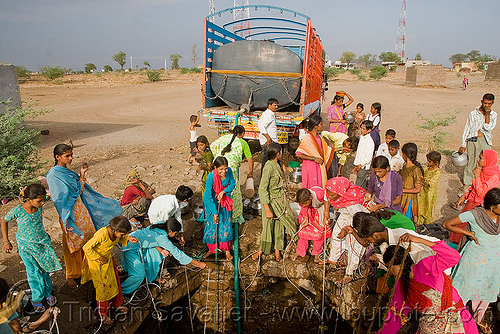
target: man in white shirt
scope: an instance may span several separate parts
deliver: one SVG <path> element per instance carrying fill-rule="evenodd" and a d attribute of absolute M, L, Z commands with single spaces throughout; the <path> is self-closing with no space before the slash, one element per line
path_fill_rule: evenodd
<path fill-rule="evenodd" d="M 268 160 L 267 153 L 268 146 L 273 142 L 277 143 L 277 127 L 275 117 L 275 111 L 277 111 L 279 104 L 278 100 L 274 98 L 270 98 L 267 103 L 268 105 L 267 109 L 263 112 L 260 118 L 258 123 L 259 135 L 259 141 L 262 148 L 262 155 L 261 170 L 263 169 L 265 164 Z"/>
<path fill-rule="evenodd" d="M 467 151 L 468 161 L 464 171 L 463 182 L 466 189 L 470 184 L 471 186 L 474 175 L 472 171 L 476 166 L 479 155 L 483 149 L 491 149 L 492 143 L 492 130 L 495 128 L 497 119 L 497 113 L 491 109 L 494 102 L 495 96 L 489 93 L 484 95 L 481 101 L 481 106 L 475 108 L 470 114 L 467 120 L 463 133 L 462 140 L 462 144 L 458 151 L 461 153 Z"/>
<path fill-rule="evenodd" d="M 181 215 L 181 211 L 179 203 L 188 201 L 193 195 L 192 189 L 186 186 L 182 185 L 178 187 L 175 195 L 163 195 L 153 199 L 149 208 L 148 213 L 149 220 L 151 224 L 162 223 L 173 217 L 177 219 L 181 225 L 181 229 L 179 234 L 181 246 L 185 243 L 183 232 L 183 221 Z"/>
<path fill-rule="evenodd" d="M 373 155 L 375 145 L 373 140 L 370 135 L 373 126 L 373 122 L 368 120 L 364 120 L 361 124 L 360 128 L 361 134 L 354 163 L 355 167 L 354 168 L 353 173 L 357 174 L 356 184 L 366 190 L 367 188 L 367 178 L 369 170 L 371 166 Z"/>

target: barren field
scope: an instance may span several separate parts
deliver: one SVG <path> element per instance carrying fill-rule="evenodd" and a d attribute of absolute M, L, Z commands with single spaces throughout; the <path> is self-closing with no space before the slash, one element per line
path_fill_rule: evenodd
<path fill-rule="evenodd" d="M 83 160 L 89 162 L 88 183 L 101 194 L 120 200 L 124 187 L 125 175 L 132 168 L 137 168 L 145 181 L 153 185 L 159 195 L 173 193 L 179 184 L 190 185 L 197 193 L 195 200 L 199 201 L 200 177 L 195 167 L 185 164 L 189 151 L 189 116 L 201 108 L 201 74 L 182 75 L 172 70 L 163 82 L 148 83 L 144 75 L 132 74 L 73 75 L 56 84 L 37 79 L 20 85 L 22 100 L 37 102 L 39 107 L 47 108 L 55 111 L 29 121 L 34 128 L 49 130 L 49 135 L 43 136 L 42 157 L 48 161 L 47 170 L 53 164 L 52 151 L 54 145 L 71 139 L 75 147 L 73 168 L 77 169 Z M 483 75 L 469 75 L 470 86 L 465 92 L 461 88 L 461 78 L 451 71 L 447 76 L 446 87 L 411 87 L 404 85 L 404 75 L 392 74 L 380 81 L 359 81 L 347 72 L 330 83 L 322 109 L 325 118 L 327 108 L 336 90 L 346 90 L 356 101 L 348 110 L 354 110 L 357 102 L 365 103 L 365 111 L 369 110 L 370 104 L 378 100 L 382 105 L 381 137 L 387 128 L 394 128 L 401 144 L 410 141 L 416 142 L 420 150 L 419 161 L 425 162 L 425 136 L 416 130 L 416 125 L 422 122 L 417 113 L 430 118 L 436 113 L 457 113 L 457 122 L 447 128 L 451 135 L 445 148 L 455 150 L 460 146 L 462 131 L 469 112 L 479 104 L 483 94 L 489 92 L 500 98 L 500 84 L 483 83 Z M 457 199 L 461 169 L 452 166 L 447 156 L 442 158 L 443 175 L 440 181 L 435 219 L 439 222 L 457 213 L 447 205 Z M 11 277 L 10 281 L 24 278 L 26 274 L 17 253 L 0 255 L 2 277 Z M 60 256 L 61 233 L 54 207 L 49 201 L 44 208 L 45 225 Z M 206 135 L 210 141 L 216 139 L 216 131 L 202 119 L 197 133 Z M 58 272 L 53 276 L 56 291 L 71 294 L 64 285 L 64 272 Z M 494 149 L 500 150 L 500 126 L 494 132 Z M 0 208 L 1 216 L 19 202 L 12 201 Z M 11 241 L 15 241 L 16 227 L 11 223 L 9 233 Z M 72 297 L 84 301 L 86 294 L 82 292 Z"/>

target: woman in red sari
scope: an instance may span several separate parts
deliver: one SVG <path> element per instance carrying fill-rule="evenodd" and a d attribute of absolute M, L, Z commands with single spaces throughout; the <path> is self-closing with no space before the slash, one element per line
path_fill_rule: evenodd
<path fill-rule="evenodd" d="M 318 186 L 324 188 L 327 181 L 327 172 L 331 165 L 334 153 L 334 151 L 320 135 L 323 129 L 322 118 L 318 115 L 314 114 L 308 118 L 306 127 L 308 132 L 300 144 L 296 151 L 296 156 L 303 161 L 302 166 L 302 187 L 309 189 L 315 186 Z"/>

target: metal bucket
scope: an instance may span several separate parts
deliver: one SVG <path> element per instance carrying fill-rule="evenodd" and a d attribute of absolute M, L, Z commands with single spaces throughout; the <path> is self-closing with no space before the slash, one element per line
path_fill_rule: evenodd
<path fill-rule="evenodd" d="M 301 168 L 299 167 L 295 168 L 294 168 L 292 172 L 291 172 L 289 177 L 291 182 L 298 184 L 298 183 L 302 182 L 302 177 Z"/>
<path fill-rule="evenodd" d="M 180 202 L 179 205 L 181 213 L 181 214 L 185 214 L 185 213 L 189 212 L 190 207 L 189 202 Z"/>
<path fill-rule="evenodd" d="M 195 219 L 198 220 L 201 216 L 203 212 L 203 208 L 204 207 L 200 206 L 195 209 L 194 208 L 193 214 Z"/>

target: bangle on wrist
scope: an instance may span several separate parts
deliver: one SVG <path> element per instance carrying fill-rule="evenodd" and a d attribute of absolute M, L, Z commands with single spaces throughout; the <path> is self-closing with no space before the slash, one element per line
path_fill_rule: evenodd
<path fill-rule="evenodd" d="M 315 161 L 315 157 L 313 155 L 312 160 L 313 161 Z"/>

